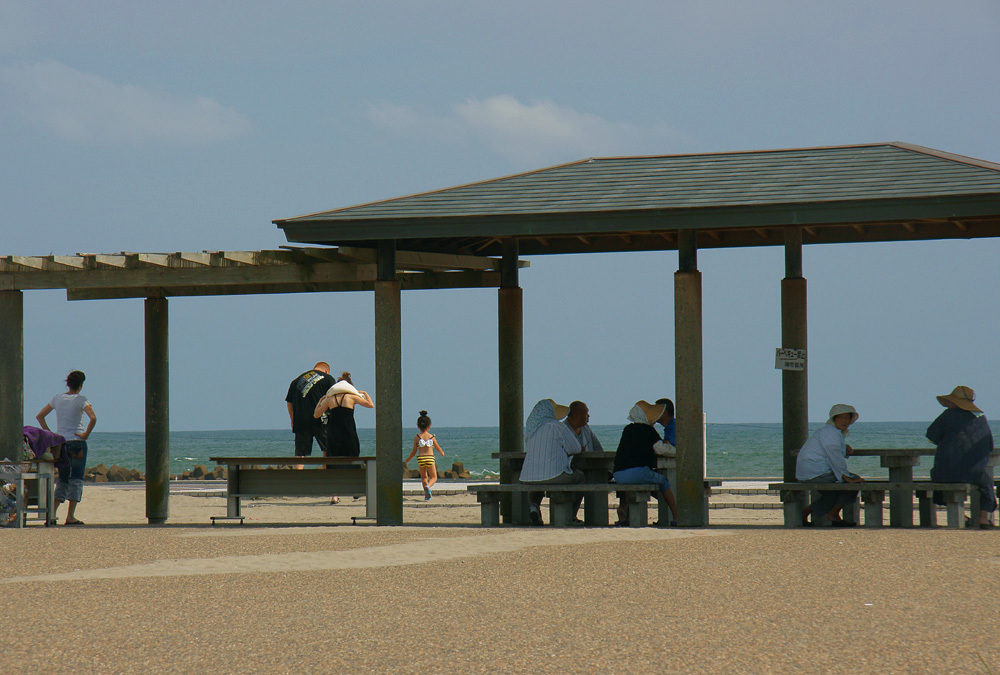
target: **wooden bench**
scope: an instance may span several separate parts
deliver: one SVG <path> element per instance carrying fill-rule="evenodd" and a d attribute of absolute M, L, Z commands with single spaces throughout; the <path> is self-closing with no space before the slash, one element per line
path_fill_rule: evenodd
<path fill-rule="evenodd" d="M 376 458 L 372 456 L 350 457 L 287 457 L 209 457 L 210 461 L 227 465 L 227 516 L 212 516 L 213 526 L 216 520 L 240 520 L 242 525 L 241 498 L 284 496 L 289 497 L 333 496 L 366 496 L 366 519 L 376 519 Z M 299 465 L 320 467 L 299 469 L 291 468 Z"/>
<path fill-rule="evenodd" d="M 660 488 L 654 484 L 631 484 L 623 485 L 603 483 L 599 484 L 590 484 L 583 483 L 568 485 L 496 484 L 469 485 L 468 492 L 476 494 L 477 500 L 481 505 L 482 526 L 493 527 L 500 525 L 500 498 L 502 494 L 524 494 L 532 492 L 546 492 L 550 500 L 550 521 L 553 526 L 562 527 L 569 526 L 573 518 L 573 504 L 576 493 L 592 494 L 616 492 L 626 493 L 629 507 L 629 527 L 645 527 L 648 521 L 648 501 L 651 493 L 659 492 Z M 603 522 L 587 522 L 588 525 L 608 526 L 607 513 L 605 510 Z"/>
<path fill-rule="evenodd" d="M 933 483 L 928 481 L 894 482 L 868 481 L 864 483 L 770 483 L 769 489 L 779 492 L 784 511 L 784 523 L 786 527 L 802 527 L 802 511 L 812 491 L 858 491 L 865 508 L 865 527 L 883 527 L 883 504 L 887 491 L 896 494 L 905 493 L 909 494 L 916 493 L 919 503 L 920 525 L 926 527 L 936 526 L 936 510 L 932 501 L 932 492 L 941 491 L 946 504 L 947 526 L 953 528 L 965 527 L 963 507 L 967 495 L 971 496 L 973 512 L 978 513 L 978 491 L 974 485 L 963 483 Z M 857 502 L 845 506 L 845 519 L 857 521 Z M 821 514 L 813 514 L 815 518 L 823 519 Z"/>

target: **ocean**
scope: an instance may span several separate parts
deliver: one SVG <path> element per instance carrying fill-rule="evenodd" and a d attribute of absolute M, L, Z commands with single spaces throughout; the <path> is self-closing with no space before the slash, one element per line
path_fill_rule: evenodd
<path fill-rule="evenodd" d="M 727 478 L 748 477 L 780 477 L 782 473 L 782 431 L 779 423 L 709 424 L 706 429 L 707 451 L 707 476 Z M 200 463 L 212 469 L 215 465 L 207 460 L 211 456 L 289 456 L 293 454 L 293 438 L 290 430 L 263 430 L 177 431 L 170 434 L 171 473 L 180 473 Z M 498 461 L 490 457 L 498 449 L 499 427 L 436 427 L 432 429 L 445 452 L 444 459 L 437 455 L 438 469 L 449 469 L 454 462 L 461 462 L 474 478 L 487 479 L 497 477 Z M 929 422 L 859 422 L 852 426 L 848 444 L 858 448 L 903 448 L 932 447 L 924 435 Z M 144 432 L 102 432 L 94 431 L 88 445 L 88 466 L 116 464 L 145 472 L 144 447 Z M 878 458 L 857 457 L 847 460 L 852 470 L 865 476 L 887 476 L 887 469 L 880 468 Z M 606 451 L 616 450 L 622 425 L 591 425 Z M 375 429 L 359 429 L 362 455 L 375 455 Z M 410 430 L 404 429 L 403 459 L 410 453 L 412 438 Z M 932 463 L 926 459 L 914 471 L 915 476 L 926 477 Z M 994 425 L 994 437 L 998 435 L 999 427 Z M 812 424 L 809 429 L 814 430 L 821 424 Z M 416 468 L 415 459 L 409 466 Z"/>

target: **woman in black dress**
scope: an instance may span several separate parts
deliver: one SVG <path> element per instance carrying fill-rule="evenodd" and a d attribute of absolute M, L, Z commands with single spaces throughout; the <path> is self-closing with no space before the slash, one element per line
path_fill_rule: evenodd
<path fill-rule="evenodd" d="M 314 412 L 314 417 L 319 418 L 326 412 L 327 445 L 324 456 L 360 456 L 360 445 L 354 417 L 354 409 L 356 405 L 373 409 L 374 403 L 367 392 L 357 390 L 353 386 L 349 372 L 343 372 L 338 381 L 318 403 Z M 334 497 L 331 503 L 338 503 L 340 498 Z"/>

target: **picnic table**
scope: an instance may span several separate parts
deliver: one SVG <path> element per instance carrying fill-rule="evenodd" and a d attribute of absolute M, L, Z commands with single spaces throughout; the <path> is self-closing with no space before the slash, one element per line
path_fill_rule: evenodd
<path fill-rule="evenodd" d="M 42 520 L 46 526 L 54 522 L 54 500 L 55 472 L 53 460 L 36 458 L 18 462 L 2 461 L 0 465 L 14 468 L 14 471 L 4 472 L 0 476 L 0 483 L 9 482 L 15 484 L 16 504 L 16 518 L 14 526 L 18 528 L 24 527 L 29 519 Z"/>
<path fill-rule="evenodd" d="M 935 456 L 936 448 L 854 448 L 851 457 L 872 456 L 880 457 L 880 466 L 888 469 L 889 475 L 888 483 L 913 484 L 913 467 L 919 465 L 921 456 Z M 890 527 L 913 527 L 913 489 L 895 488 L 889 491 L 890 513 Z M 987 464 L 987 471 L 992 479 L 995 465 L 1000 456 L 1000 449 L 993 449 Z M 978 518 L 978 513 L 972 515 Z"/>
<path fill-rule="evenodd" d="M 376 456 L 346 457 L 210 457 L 209 461 L 227 465 L 227 516 L 212 516 L 212 521 L 232 519 L 243 521 L 241 506 L 241 498 L 281 496 L 322 496 L 341 495 L 366 496 L 366 519 L 377 518 L 376 501 Z M 319 468 L 291 468 L 300 465 L 318 465 Z"/>
<path fill-rule="evenodd" d="M 614 465 L 615 452 L 605 451 L 584 451 L 573 456 L 573 466 L 583 471 L 586 484 L 608 484 L 608 491 L 592 490 L 584 493 L 584 521 L 586 525 L 601 526 L 608 526 L 609 500 L 608 493 L 617 491 L 615 484 L 609 482 Z M 513 483 L 518 484 L 526 452 L 497 452 L 492 454 L 493 459 L 509 460 L 513 474 Z M 528 522 L 527 511 L 528 507 L 527 494 L 514 492 L 512 503 L 512 520 L 516 525 Z M 676 479 L 676 456 L 657 456 L 657 471 L 663 473 L 674 486 Z M 658 499 L 658 517 L 660 523 L 669 523 L 672 517 L 666 504 Z M 546 486 L 539 486 L 537 491 L 543 491 Z M 708 489 L 704 498 L 708 499 Z"/>

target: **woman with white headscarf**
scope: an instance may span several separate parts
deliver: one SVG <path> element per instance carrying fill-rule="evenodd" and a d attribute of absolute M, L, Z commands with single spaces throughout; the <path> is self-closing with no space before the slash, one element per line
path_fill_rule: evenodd
<path fill-rule="evenodd" d="M 665 398 L 663 404 L 650 404 L 643 400 L 636 403 L 630 411 L 628 418 L 631 423 L 624 428 L 615 456 L 613 478 L 616 484 L 656 484 L 660 489 L 658 496 L 667 503 L 675 519 L 677 512 L 676 501 L 668 479 L 656 471 L 657 454 L 670 454 L 671 447 L 663 442 L 653 425 L 659 423 L 666 427 L 673 418 L 674 410 L 673 403 Z M 627 524 L 627 511 L 621 504 L 618 508 L 619 525 Z M 676 526 L 676 521 L 672 519 L 671 526 Z"/>
<path fill-rule="evenodd" d="M 847 469 L 846 459 L 852 449 L 845 443 L 849 428 L 860 416 L 851 405 L 837 404 L 831 408 L 828 421 L 808 439 L 798 453 L 796 468 L 796 479 L 801 482 L 828 483 L 840 482 L 863 483 L 863 479 Z M 819 491 L 820 498 L 802 510 L 802 526 L 811 526 L 809 516 L 815 513 L 826 516 L 834 527 L 856 527 L 856 522 L 843 520 L 840 510 L 857 498 L 857 491 Z"/>

